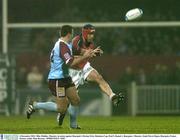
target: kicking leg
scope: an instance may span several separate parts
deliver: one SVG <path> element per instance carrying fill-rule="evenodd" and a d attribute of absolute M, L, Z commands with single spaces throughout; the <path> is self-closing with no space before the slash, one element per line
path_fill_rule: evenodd
<path fill-rule="evenodd" d="M 100 88 L 103 92 L 104 93 L 111 98 L 116 94 L 114 93 L 113 92 L 110 86 L 109 85 L 103 78 L 96 70 L 92 70 L 89 74 L 86 79 L 88 80 L 86 81 L 96 82 L 99 86 Z"/>
<path fill-rule="evenodd" d="M 86 79 L 88 80 L 86 81 L 90 81 L 95 82 L 99 85 L 100 88 L 103 92 L 104 93 L 108 96 L 109 96 L 109 97 L 112 101 L 115 106 L 117 106 L 119 104 L 120 100 L 121 100 L 125 97 L 120 93 L 121 94 L 117 94 L 113 93 L 113 92 L 110 86 L 109 85 L 99 73 L 94 69 L 95 70 L 92 70 L 89 74 Z"/>

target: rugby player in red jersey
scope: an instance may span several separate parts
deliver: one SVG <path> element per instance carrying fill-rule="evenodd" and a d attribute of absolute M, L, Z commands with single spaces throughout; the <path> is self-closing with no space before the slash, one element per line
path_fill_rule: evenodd
<path fill-rule="evenodd" d="M 101 74 L 97 73 L 99 72 L 91 66 L 89 61 L 87 59 L 78 64 L 76 68 L 77 69 L 69 69 L 69 73 L 77 89 L 80 86 L 78 85 L 82 85 L 86 82 L 94 82 L 98 84 L 103 93 L 105 93 L 116 107 L 124 97 L 122 94 L 123 93 L 116 94 L 114 93 L 109 85 L 104 79 Z M 72 41 L 72 48 L 73 56 L 76 57 L 82 56 L 87 50 L 92 50 L 96 48 L 99 48 L 94 45 L 94 40 L 95 28 L 93 25 L 89 24 L 85 24 L 82 29 L 82 30 L 81 34 L 74 37 Z M 78 109 L 72 105 L 70 105 L 68 109 L 68 111 L 70 115 L 70 127 L 73 128 L 80 128 L 77 124 L 77 111 Z M 97 55 L 100 55 L 104 52 L 101 50 Z"/>

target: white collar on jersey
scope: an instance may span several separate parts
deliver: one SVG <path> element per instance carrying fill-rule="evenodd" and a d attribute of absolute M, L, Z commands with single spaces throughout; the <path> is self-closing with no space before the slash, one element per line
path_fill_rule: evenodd
<path fill-rule="evenodd" d="M 67 45 L 71 45 L 69 44 L 63 40 L 61 39 L 59 39 L 59 41 L 65 43 Z"/>

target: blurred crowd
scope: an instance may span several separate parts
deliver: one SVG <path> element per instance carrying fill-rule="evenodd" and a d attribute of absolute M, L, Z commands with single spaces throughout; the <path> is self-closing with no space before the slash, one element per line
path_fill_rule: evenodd
<path fill-rule="evenodd" d="M 177 0 L 159 0 L 155 2 L 148 0 L 137 0 L 132 1 L 122 0 L 94 0 L 88 1 L 90 0 L 60 0 L 62 1 L 56 0 L 51 1 L 47 0 L 33 0 L 29 1 L 19 0 L 17 1 L 9 1 L 9 17 L 10 22 L 48 22 L 88 22 L 86 21 L 95 22 L 118 21 L 124 21 L 124 16 L 126 12 L 130 9 L 137 7 L 143 9 L 144 13 L 142 20 L 145 21 L 174 21 L 180 19 L 178 12 L 180 2 Z"/>
<path fill-rule="evenodd" d="M 84 2 L 84 0 L 76 0 L 72 1 L 68 0 L 53 0 L 53 2 L 46 0 L 35 0 L 27 1 L 20 0 L 9 2 L 9 22 L 105 22 L 112 21 L 119 22 L 124 21 L 124 16 L 127 10 L 137 7 L 141 8 L 144 12 L 144 14 L 140 21 L 176 21 L 180 20 L 179 12 L 178 10 L 180 2 L 177 0 L 169 0 L 163 1 L 164 0 L 157 1 L 155 5 L 154 2 L 146 0 L 144 1 L 133 1 L 129 2 L 125 0 L 120 1 L 118 0 L 107 1 L 101 0 L 98 1 L 94 0 Z M 97 45 L 101 45 L 107 54 L 119 55 L 147 55 L 145 54 L 156 55 L 180 55 L 180 31 L 178 27 L 160 28 L 161 27 L 155 28 L 111 28 L 98 28 L 96 34 L 96 39 Z M 24 35 L 21 31 L 22 36 L 18 36 L 18 30 L 10 30 L 10 38 L 9 40 L 10 50 L 12 50 L 15 48 L 16 52 L 18 48 L 22 44 L 24 50 L 33 50 L 42 54 L 48 54 L 53 42 L 58 36 L 58 32 L 51 28 L 49 29 L 35 29 L 37 30 L 29 29 L 28 31 L 25 29 L 28 35 Z M 15 45 L 14 41 L 17 43 L 16 47 L 10 47 Z M 17 8 L 22 4 L 21 8 Z M 23 48 L 19 48 L 20 51 Z M 30 8 L 32 10 L 27 10 Z M 27 40 L 23 42 L 22 40 Z"/>
<path fill-rule="evenodd" d="M 92 1 L 76 0 L 71 1 L 69 0 L 55 0 L 51 1 L 47 0 L 33 0 L 29 1 L 19 0 L 17 1 L 9 1 L 9 12 L 8 10 L 9 17 L 8 21 L 11 22 L 91 22 L 107 22 L 111 21 L 118 22 L 124 21 L 124 16 L 127 10 L 137 7 L 143 9 L 144 14 L 140 21 L 176 21 L 180 20 L 179 11 L 178 11 L 180 3 L 178 0 L 167 0 L 165 1 L 161 0 L 156 2 L 156 4 L 152 1 L 144 0 L 146 1 L 131 1 L 131 2 L 124 0 L 121 1 L 117 0 L 106 1 L 102 0 L 90 0 Z M 101 46 L 104 51 L 105 55 L 117 55 L 134 56 L 139 55 L 144 56 L 149 55 L 180 56 L 180 32 L 179 27 L 172 27 L 162 28 L 158 27 L 152 28 L 113 28 L 97 28 L 96 30 L 95 41 L 97 46 Z M 17 30 L 13 29 L 9 31 L 9 49 L 10 53 L 17 53 L 17 55 L 21 53 L 28 52 L 35 53 L 42 57 L 49 56 L 50 51 L 54 43 L 58 39 L 59 33 L 58 29 L 49 28 L 45 29 L 21 29 Z M 180 83 L 180 78 L 178 74 L 180 71 L 180 65 L 177 61 L 175 68 L 171 68 L 165 65 L 159 64 L 154 65 L 154 69 L 148 73 L 142 66 L 138 70 L 134 70 L 130 65 L 126 67 L 123 74 L 119 75 L 118 82 L 127 84 L 135 80 L 139 84 L 176 84 Z M 48 66 L 43 70 L 38 65 L 34 65 L 29 69 L 23 66 L 17 68 L 17 86 L 27 86 L 35 89 L 43 86 L 46 82 L 48 70 Z M 77 34 L 82 30 L 76 27 L 75 34 Z M 0 31 L 2 31 L 2 26 L 0 26 Z M 0 42 L 2 37 L 0 33 Z M 2 20 L 1 15 L 0 20 Z"/>
<path fill-rule="evenodd" d="M 46 83 L 47 85 L 47 75 L 48 71 L 47 69 L 43 71 L 41 71 L 39 67 L 37 65 L 33 65 L 30 69 L 29 71 L 26 67 L 21 67 L 17 69 L 16 74 L 17 72 L 16 76 L 17 86 L 21 88 L 22 87 L 27 87 L 33 90 L 36 90 L 42 88 L 45 84 L 47 87 Z"/>
<path fill-rule="evenodd" d="M 105 53 L 105 54 L 118 55 L 174 55 L 179 56 L 180 54 L 180 30 L 177 29 L 179 28 L 104 28 L 97 28 L 96 30 L 95 41 L 96 46 L 101 46 Z M 58 31 L 56 31 L 43 30 L 38 32 L 36 31 L 32 31 L 32 35 L 29 42 L 31 49 L 37 52 L 47 55 L 49 52 L 54 42 L 58 39 Z M 80 33 L 81 30 L 78 27 L 76 34 Z"/>
<path fill-rule="evenodd" d="M 178 85 L 180 82 L 180 74 L 179 76 L 180 68 L 180 62 L 177 62 L 175 68 L 173 69 L 171 69 L 165 65 L 159 64 L 157 64 L 155 65 L 153 70 L 149 73 L 147 73 L 141 66 L 135 73 L 133 70 L 131 67 L 131 66 L 126 67 L 125 71 L 122 74 L 119 78 L 119 79 L 118 83 L 127 85 L 134 81 L 135 82 L 139 85 L 174 85 Z"/>
<path fill-rule="evenodd" d="M 168 65 L 159 64 L 155 64 L 153 70 L 151 71 L 147 71 L 142 67 L 137 68 L 139 69 L 134 70 L 131 66 L 127 66 L 124 70 L 114 82 L 118 83 L 121 85 L 128 85 L 132 83 L 132 82 L 136 82 L 139 85 L 178 85 L 180 82 L 180 74 L 179 76 L 180 70 L 180 62 L 176 62 L 176 66 L 173 69 L 167 66 Z M 49 65 L 46 66 L 46 69 L 42 70 L 36 65 L 33 65 L 30 70 L 25 67 L 21 67 L 17 70 L 16 79 L 18 88 L 19 87 L 24 88 L 22 87 L 27 87 L 33 90 L 39 89 L 45 87 L 43 86 L 47 86 L 47 77 L 49 70 Z"/>
<path fill-rule="evenodd" d="M 133 28 L 129 29 L 121 29 L 123 30 L 115 35 L 114 36 L 113 47 L 111 53 L 115 55 L 123 54 L 126 55 L 178 55 L 179 57 L 180 53 L 180 30 L 179 32 L 178 28 L 139 28 L 131 29 Z M 112 41 L 113 39 L 113 38 L 111 39 Z"/>

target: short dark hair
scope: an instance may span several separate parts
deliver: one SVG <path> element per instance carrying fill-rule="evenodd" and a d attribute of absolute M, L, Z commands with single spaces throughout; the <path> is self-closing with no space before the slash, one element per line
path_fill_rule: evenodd
<path fill-rule="evenodd" d="M 92 30 L 96 28 L 91 24 L 85 24 L 83 27 L 83 29 L 91 29 Z"/>
<path fill-rule="evenodd" d="M 61 28 L 60 35 L 61 37 L 65 37 L 68 33 L 72 34 L 72 31 L 73 27 L 69 25 L 63 25 Z"/>

